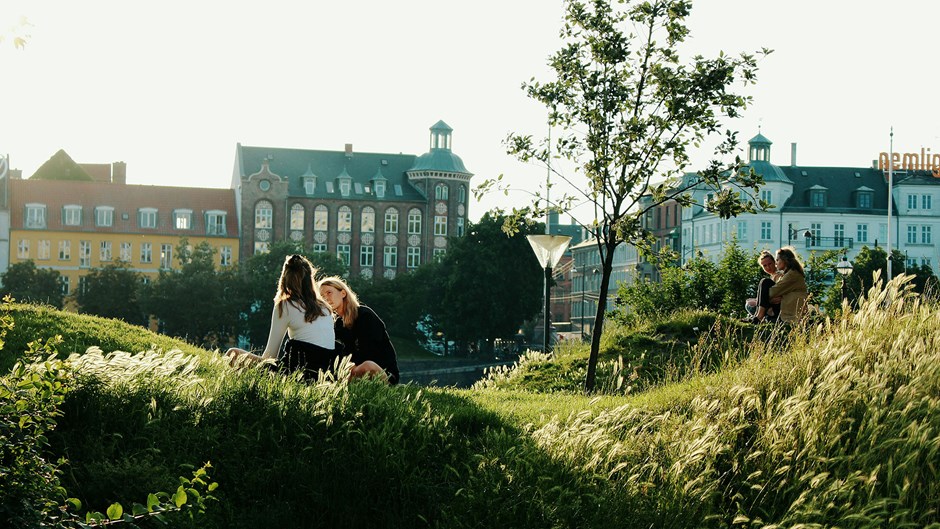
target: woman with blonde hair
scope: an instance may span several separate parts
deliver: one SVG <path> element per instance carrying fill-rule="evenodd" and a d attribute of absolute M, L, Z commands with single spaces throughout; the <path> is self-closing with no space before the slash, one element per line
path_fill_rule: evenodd
<path fill-rule="evenodd" d="M 290 255 L 285 258 L 275 295 L 268 340 L 261 356 L 238 348 L 230 348 L 225 355 L 234 360 L 243 357 L 256 362 L 267 359 L 277 360 L 284 334 L 290 338 L 286 345 L 284 359 L 279 363 L 288 370 L 303 369 L 306 378 L 317 378 L 319 371 L 329 371 L 340 352 L 337 347 L 329 305 L 320 297 L 314 283 L 315 270 L 311 262 L 301 255 Z"/>
<path fill-rule="evenodd" d="M 337 338 L 344 346 L 344 354 L 351 355 L 351 360 L 354 365 L 351 373 L 351 377 L 375 376 L 384 377 L 391 385 L 399 382 L 399 372 L 396 353 L 384 323 L 372 309 L 359 303 L 358 297 L 341 278 L 334 276 L 324 278 L 319 281 L 319 292 L 336 314 L 334 330 Z"/>
<path fill-rule="evenodd" d="M 775 263 L 777 270 L 784 273 L 769 290 L 769 298 L 781 297 L 779 320 L 788 323 L 796 323 L 805 315 L 808 291 L 803 267 L 794 248 L 789 246 L 777 250 Z"/>

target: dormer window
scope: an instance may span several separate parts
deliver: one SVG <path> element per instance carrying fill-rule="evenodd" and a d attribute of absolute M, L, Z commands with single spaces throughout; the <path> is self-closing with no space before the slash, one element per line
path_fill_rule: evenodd
<path fill-rule="evenodd" d="M 374 186 L 375 196 L 378 198 L 384 198 L 386 190 L 386 181 L 379 180 L 374 182 Z"/>
<path fill-rule="evenodd" d="M 857 207 L 859 208 L 868 209 L 872 208 L 873 196 L 872 192 L 859 192 L 857 195 Z"/>
<path fill-rule="evenodd" d="M 138 224 L 140 228 L 157 228 L 157 209 L 153 208 L 142 208 L 138 210 Z"/>
<path fill-rule="evenodd" d="M 46 207 L 44 204 L 32 203 L 30 204 L 26 204 L 25 227 L 28 228 L 35 228 L 42 229 L 46 228 Z"/>
<path fill-rule="evenodd" d="M 188 230 L 192 229 L 192 210 L 186 209 L 179 209 L 174 211 L 174 225 L 177 230 Z"/>
<path fill-rule="evenodd" d="M 826 190 L 815 189 L 810 191 L 810 207 L 816 207 L 821 208 L 826 206 Z"/>
<path fill-rule="evenodd" d="M 317 177 L 313 176 L 303 178 L 305 193 L 308 195 L 313 195 L 315 190 L 316 184 L 316 178 Z"/>
<path fill-rule="evenodd" d="M 350 178 L 343 177 L 345 178 L 340 178 L 338 183 L 341 195 L 345 197 L 350 195 L 351 189 L 351 185 L 352 183 Z"/>
<path fill-rule="evenodd" d="M 63 207 L 63 224 L 67 226 L 81 226 L 82 206 L 78 205 L 67 205 Z"/>
<path fill-rule="evenodd" d="M 113 224 L 113 218 L 114 208 L 109 206 L 100 206 L 95 208 L 96 226 L 103 227 L 111 227 Z"/>

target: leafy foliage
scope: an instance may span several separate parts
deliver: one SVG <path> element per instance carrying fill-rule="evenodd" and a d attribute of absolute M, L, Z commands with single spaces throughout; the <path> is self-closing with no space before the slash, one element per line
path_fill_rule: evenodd
<path fill-rule="evenodd" d="M 148 321 L 141 305 L 141 294 L 142 284 L 140 274 L 131 270 L 125 262 L 117 262 L 108 264 L 104 267 L 91 270 L 85 277 L 85 288 L 78 290 L 76 297 L 80 310 L 85 313 L 110 318 L 120 319 L 129 323 L 143 325 Z"/>
<path fill-rule="evenodd" d="M 34 303 L 42 303 L 50 305 L 56 308 L 63 308 L 64 295 L 62 291 L 61 274 L 55 270 L 43 268 L 37 268 L 33 260 L 27 260 L 10 265 L 6 272 L 2 274 L 2 287 L 0 287 L 0 296 L 10 296 L 19 301 Z"/>
<path fill-rule="evenodd" d="M 598 297 L 607 298 L 615 249 L 624 242 L 642 246 L 648 242 L 641 220 L 645 212 L 672 198 L 684 207 L 693 204 L 689 189 L 711 188 L 715 198 L 702 206 L 723 218 L 769 206 L 752 196 L 763 180 L 752 171 L 742 173 L 740 157 L 728 166 L 719 161 L 736 150 L 736 133 L 723 129 L 722 120 L 737 117 L 750 98 L 731 90 L 734 85 L 755 83 L 757 67 L 755 55 L 743 54 L 736 58 L 722 53 L 714 58 L 694 57 L 685 65 L 676 50 L 690 34 L 685 22 L 691 8 L 690 0 L 630 0 L 621 2 L 569 0 L 565 1 L 565 23 L 560 35 L 565 44 L 548 60 L 556 79 L 546 82 L 533 81 L 523 85 L 529 96 L 547 106 L 550 124 L 561 130 L 554 143 L 534 141 L 531 135 L 510 135 L 507 141 L 509 152 L 524 161 L 536 161 L 554 168 L 559 165 L 547 163 L 554 154 L 575 165 L 583 181 L 555 172 L 576 191 L 551 204 L 544 200 L 532 213 L 539 217 L 546 208 L 570 211 L 574 204 L 587 203 L 594 206 L 595 220 L 585 228 L 595 235 L 602 273 Z M 689 179 L 678 181 L 689 161 L 689 151 L 709 137 L 723 132 L 723 141 L 715 148 L 716 159 Z M 600 335 L 603 329 L 604 309 L 601 303 L 596 316 L 585 389 L 593 390 Z M 484 182 L 475 192 L 484 193 L 504 185 L 500 179 Z"/>

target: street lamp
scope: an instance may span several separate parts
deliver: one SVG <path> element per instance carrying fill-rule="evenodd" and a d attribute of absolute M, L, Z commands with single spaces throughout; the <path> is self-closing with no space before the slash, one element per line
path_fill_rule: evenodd
<path fill-rule="evenodd" d="M 847 291 L 846 278 L 853 272 L 853 267 L 844 254 L 843 253 L 842 259 L 836 266 L 836 270 L 842 277 L 841 292 L 841 296 L 844 301 L 847 297 Z"/>
<path fill-rule="evenodd" d="M 549 319 L 550 321 L 550 287 L 552 279 L 552 269 L 558 262 L 570 243 L 571 237 L 560 235 L 527 235 L 526 237 L 540 264 L 545 269 L 544 298 L 544 320 L 543 351 L 548 352 L 550 348 Z"/>
<path fill-rule="evenodd" d="M 809 228 L 793 228 L 792 223 L 788 223 L 788 246 L 791 245 L 791 241 L 797 238 L 801 230 L 805 230 L 802 233 L 804 239 L 808 239 L 812 240 L 814 238 L 813 233 Z"/>

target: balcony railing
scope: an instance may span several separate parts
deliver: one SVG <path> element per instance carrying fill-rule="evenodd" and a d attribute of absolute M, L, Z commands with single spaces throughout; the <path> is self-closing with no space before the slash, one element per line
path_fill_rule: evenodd
<path fill-rule="evenodd" d="M 803 242 L 803 246 L 807 249 L 850 249 L 854 247 L 854 239 L 849 237 L 806 237 Z"/>

